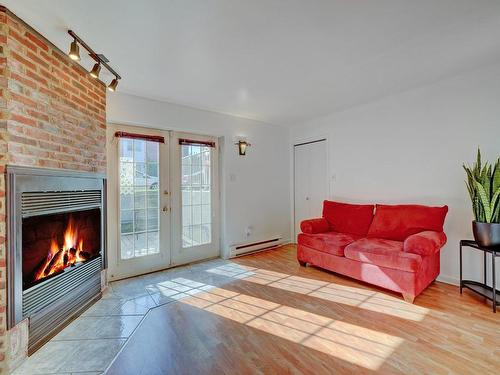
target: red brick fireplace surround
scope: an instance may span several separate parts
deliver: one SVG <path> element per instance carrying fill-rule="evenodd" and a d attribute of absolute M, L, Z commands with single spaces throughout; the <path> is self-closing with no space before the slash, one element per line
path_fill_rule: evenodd
<path fill-rule="evenodd" d="M 7 331 L 6 322 L 6 240 L 6 208 L 5 173 L 7 165 L 37 167 L 106 173 L 105 147 L 106 143 L 106 85 L 100 81 L 92 78 L 85 69 L 68 58 L 66 54 L 51 43 L 4 7 L 0 5 L 0 369 L 0 373 L 6 373 L 18 365 L 26 354 L 26 327 L 17 326 Z"/>

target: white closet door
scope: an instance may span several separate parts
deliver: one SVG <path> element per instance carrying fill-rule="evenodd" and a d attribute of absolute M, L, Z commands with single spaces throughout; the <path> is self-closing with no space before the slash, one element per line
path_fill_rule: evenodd
<path fill-rule="evenodd" d="M 294 146 L 294 185 L 295 217 L 295 237 L 300 233 L 300 222 L 309 218 L 321 217 L 323 200 L 328 199 L 328 186 L 327 157 L 326 140 L 322 140 L 313 142 L 300 144 Z"/>

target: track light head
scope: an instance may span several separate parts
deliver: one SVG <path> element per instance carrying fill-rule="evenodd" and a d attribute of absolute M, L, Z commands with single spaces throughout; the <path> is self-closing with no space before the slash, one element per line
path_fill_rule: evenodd
<path fill-rule="evenodd" d="M 80 60 L 79 47 L 77 42 L 76 39 L 71 43 L 69 54 L 68 54 L 71 59 L 75 61 L 79 61 Z"/>
<path fill-rule="evenodd" d="M 101 67 L 100 63 L 96 63 L 93 67 L 91 71 L 90 70 L 90 75 L 94 78 L 98 78 L 100 73 Z"/>
<path fill-rule="evenodd" d="M 118 78 L 115 77 L 109 85 L 108 88 L 108 90 L 112 92 L 116 91 L 116 90 L 118 83 Z"/>

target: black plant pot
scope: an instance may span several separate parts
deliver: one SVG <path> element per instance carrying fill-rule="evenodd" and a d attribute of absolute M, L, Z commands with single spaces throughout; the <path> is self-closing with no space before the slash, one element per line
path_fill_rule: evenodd
<path fill-rule="evenodd" d="M 480 246 L 489 247 L 496 246 L 500 246 L 500 223 L 485 223 L 473 221 L 472 225 L 473 229 L 473 233 L 475 240 Z"/>

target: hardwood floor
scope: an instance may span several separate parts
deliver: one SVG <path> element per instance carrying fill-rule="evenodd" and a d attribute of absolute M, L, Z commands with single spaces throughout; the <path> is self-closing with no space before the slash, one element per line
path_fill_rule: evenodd
<path fill-rule="evenodd" d="M 466 291 L 461 296 L 457 287 L 438 282 L 434 283 L 410 305 L 399 295 L 321 270 L 311 267 L 300 267 L 295 258 L 296 246 L 290 245 L 281 248 L 237 259 L 203 272 L 227 278 L 229 282 L 216 286 L 207 283 L 185 279 L 174 281 L 184 288 L 185 297 L 181 300 L 151 309 L 110 368 L 107 374 L 333 374 L 402 374 L 498 374 L 500 367 L 500 314 L 493 314 L 489 304 Z M 171 281 L 169 287 L 175 288 Z"/>

